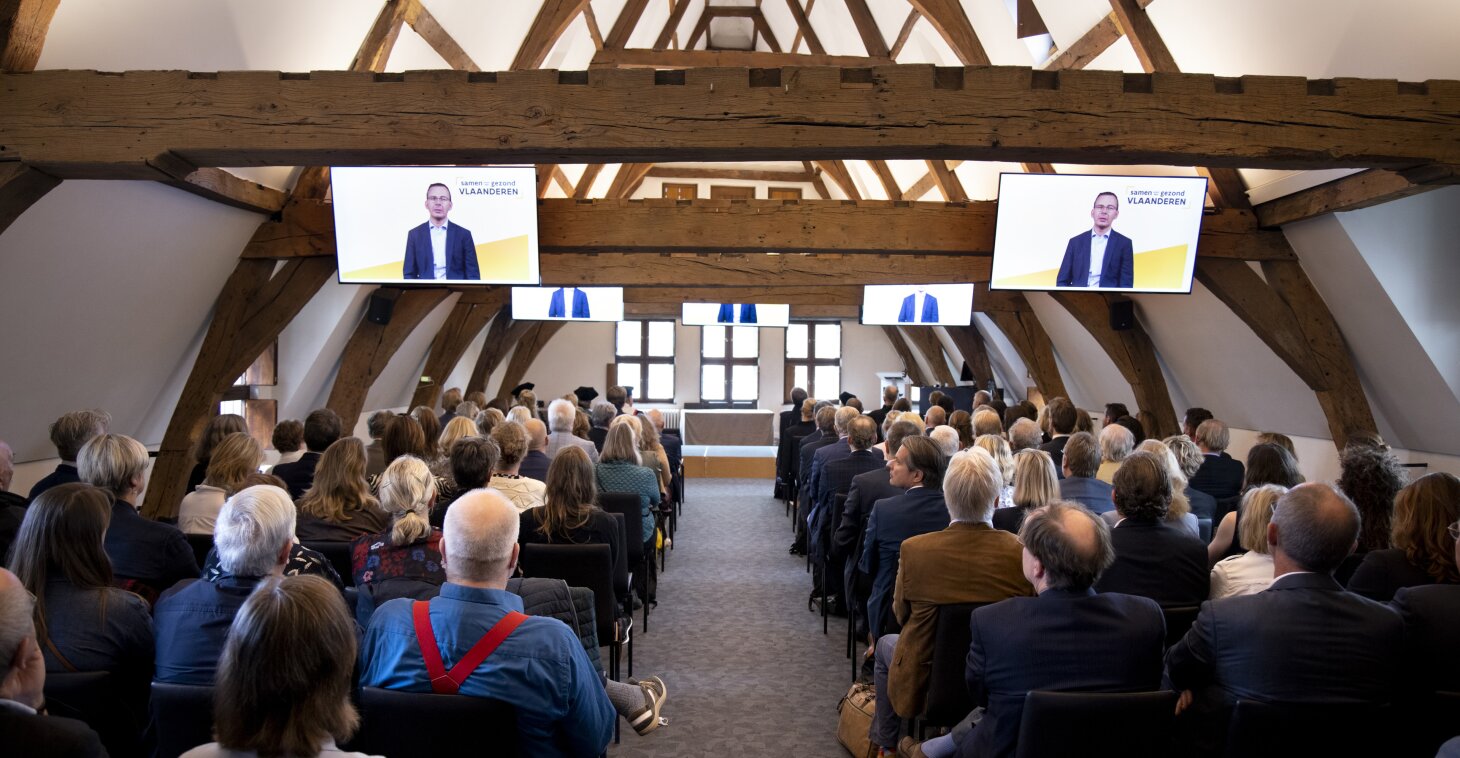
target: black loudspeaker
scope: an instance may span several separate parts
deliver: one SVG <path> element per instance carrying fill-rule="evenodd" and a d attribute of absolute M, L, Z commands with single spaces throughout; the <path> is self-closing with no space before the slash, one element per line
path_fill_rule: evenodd
<path fill-rule="evenodd" d="M 1129 299 L 1110 301 L 1109 308 L 1109 320 L 1111 329 L 1117 331 L 1131 330 L 1135 324 L 1134 303 Z"/>
<path fill-rule="evenodd" d="M 371 294 L 368 302 L 366 315 L 367 321 L 382 325 L 390 324 L 396 300 L 399 296 L 401 290 L 381 288 Z"/>
<path fill-rule="evenodd" d="M 960 376 L 960 381 L 973 381 L 974 377 L 970 367 L 966 361 L 962 365 Z"/>

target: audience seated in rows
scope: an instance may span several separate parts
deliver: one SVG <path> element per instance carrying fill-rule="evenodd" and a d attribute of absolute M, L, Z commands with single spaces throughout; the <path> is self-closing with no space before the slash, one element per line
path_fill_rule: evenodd
<path fill-rule="evenodd" d="M 341 422 L 335 411 L 325 408 L 315 410 L 306 416 L 304 423 L 304 440 L 307 451 L 295 462 L 275 466 L 271 472 L 285 481 L 291 499 L 299 500 L 313 483 L 315 469 L 322 455 L 341 435 Z"/>
<path fill-rule="evenodd" d="M 356 437 L 341 438 L 331 445 L 319 459 L 308 491 L 297 500 L 298 512 L 296 535 L 301 542 L 349 542 L 362 535 L 378 533 L 386 527 L 389 519 L 380 508 L 377 498 L 371 493 L 365 477 L 366 458 L 363 444 Z M 416 423 L 408 417 L 398 416 L 392 422 Z"/>
<path fill-rule="evenodd" d="M 392 410 L 378 410 L 371 413 L 367 418 L 367 434 L 371 438 L 366 447 L 367 461 L 366 474 L 368 478 L 377 476 L 383 472 L 388 462 L 386 458 L 385 449 L 383 440 L 390 422 L 396 416 Z"/>
<path fill-rule="evenodd" d="M 1407 632 L 1405 669 L 1407 684 L 1413 694 L 1460 691 L 1460 646 L 1454 645 L 1454 631 L 1460 627 L 1460 583 L 1452 581 L 1442 584 L 1427 584 L 1398 589 L 1390 606 L 1404 619 Z M 1460 564 L 1460 519 L 1448 525 L 1447 531 L 1456 564 Z"/>
<path fill-rule="evenodd" d="M 803 467 L 809 473 L 802 491 L 806 496 L 806 506 L 800 515 L 805 519 L 808 526 L 825 499 L 831 496 L 821 480 L 825 468 L 830 462 L 849 457 L 853 451 L 848 438 L 848 426 L 852 420 L 860 417 L 861 413 L 856 409 L 844 406 L 832 412 L 832 435 L 823 439 L 824 444 L 817 444 L 811 457 L 810 468 L 806 467 L 803 457 Z M 870 450 L 867 455 L 876 456 Z M 807 451 L 803 448 L 803 456 Z"/>
<path fill-rule="evenodd" d="M 1111 510 L 1114 506 L 1111 497 L 1112 488 L 1110 484 L 1095 478 L 1101 465 L 1101 452 L 1094 436 L 1088 432 L 1079 432 L 1069 436 L 1062 452 L 1063 476 L 1060 481 L 1060 499 L 1079 503 L 1094 513 L 1099 514 Z"/>
<path fill-rule="evenodd" d="M 520 466 L 528 451 L 528 438 L 526 428 L 520 423 L 510 420 L 493 428 L 492 437 L 498 448 L 497 465 L 487 485 L 503 493 L 520 511 L 542 505 L 545 488 L 544 482 L 522 476 L 519 472 Z"/>
<path fill-rule="evenodd" d="M 227 497 L 240 489 L 244 480 L 248 475 L 257 471 L 264 458 L 262 447 L 246 432 L 237 432 L 228 435 L 213 448 L 204 480 L 181 500 L 178 511 L 178 526 L 186 534 L 212 534 L 218 513 Z"/>
<path fill-rule="evenodd" d="M 638 539 L 645 544 L 646 553 L 651 553 L 655 527 L 654 511 L 659 501 L 658 479 L 650 469 L 642 465 L 634 425 L 618 424 L 610 429 L 604 443 L 599 462 L 595 467 L 595 480 L 600 493 L 629 493 L 638 495 L 640 500 L 641 518 Z M 635 535 L 631 524 L 626 524 L 630 531 L 626 538 L 633 539 Z"/>
<path fill-rule="evenodd" d="M 1003 484 L 996 508 L 1002 509 L 1014 507 L 1013 497 L 1014 461 L 1011 449 L 1008 443 L 1001 434 L 982 434 L 976 438 L 975 445 L 984 450 L 994 459 L 1000 471 Z"/>
<path fill-rule="evenodd" d="M 666 433 L 666 421 L 662 413 L 656 409 L 648 412 L 647 417 L 653 426 L 653 431 L 658 440 L 668 462 L 671 479 L 680 472 L 683 460 L 682 441 L 677 435 Z"/>
<path fill-rule="evenodd" d="M 344 589 L 350 576 L 349 572 L 342 578 L 329 559 L 319 552 L 295 541 L 291 545 L 282 573 L 286 576 L 311 575 L 325 579 L 340 589 Z M 201 579 L 212 581 L 217 579 L 224 574 L 218 556 L 218 551 L 214 549 L 209 551 L 201 573 Z M 286 492 L 283 481 L 277 477 L 268 474 L 254 473 L 245 479 L 244 488 L 259 486 L 275 487 Z"/>
<path fill-rule="evenodd" d="M 641 414 L 620 416 L 623 421 L 615 419 L 615 423 L 627 423 L 632 425 L 635 432 L 642 465 L 654 472 L 659 485 L 662 500 L 667 500 L 670 489 L 671 473 L 667 454 L 660 441 L 659 433 L 647 416 Z"/>
<path fill-rule="evenodd" d="M 451 466 L 451 451 L 458 440 L 479 435 L 476 426 L 471 420 L 464 417 L 453 417 L 446 424 L 439 439 L 439 446 L 442 456 L 436 463 L 427 465 L 438 481 L 438 497 L 444 497 L 457 489 Z"/>
<path fill-rule="evenodd" d="M 858 609 L 857 617 L 859 624 L 865 624 L 866 592 L 857 588 L 866 583 L 857 581 L 860 555 L 856 550 L 865 532 L 867 520 L 875 504 L 885 499 L 903 495 L 907 489 L 891 484 L 890 466 L 883 465 L 852 477 L 846 500 L 832 539 L 831 558 L 833 566 L 843 566 L 843 584 L 848 596 Z M 921 435 L 922 427 L 914 422 L 902 421 L 895 410 L 887 416 L 894 420 L 887 430 L 885 443 L 889 452 L 888 463 L 896 457 L 904 439 Z"/>
<path fill-rule="evenodd" d="M 858 570 L 872 580 L 867 616 L 870 634 L 874 641 L 890 630 L 892 606 L 901 545 L 909 537 L 941 530 L 949 525 L 949 516 L 941 487 L 948 460 L 932 441 L 923 436 L 911 436 L 903 439 L 895 457 L 889 461 L 889 484 L 905 490 L 905 494 L 878 501 L 870 510 Z"/>
<path fill-rule="evenodd" d="M 545 482 L 547 477 L 547 472 L 552 459 L 546 455 L 547 435 L 546 426 L 541 420 L 534 418 L 528 420 L 524 427 L 527 434 L 528 450 L 519 466 L 519 474 L 529 479 Z"/>
<path fill-rule="evenodd" d="M 1267 589 L 1274 582 L 1273 558 L 1268 548 L 1267 539 L 1268 528 L 1276 502 L 1289 489 L 1278 485 L 1269 484 L 1251 488 L 1243 496 L 1239 512 L 1243 518 L 1238 540 L 1244 552 L 1218 561 L 1212 569 L 1210 577 L 1210 598 L 1214 600 L 1233 596 L 1253 594 Z"/>
<path fill-rule="evenodd" d="M 1199 447 L 1185 434 L 1165 438 L 1162 442 L 1169 447 L 1177 460 L 1182 475 L 1187 482 L 1183 491 L 1187 499 L 1192 513 L 1199 519 L 1210 521 L 1216 518 L 1217 505 L 1214 497 L 1191 486 L 1190 481 L 1206 460 Z"/>
<path fill-rule="evenodd" d="M 848 421 L 845 441 L 849 450 L 848 454 L 825 462 L 819 482 L 821 491 L 808 518 L 809 537 L 808 547 L 819 581 L 826 583 L 826 594 L 845 599 L 843 562 L 830 561 L 832 539 L 836 527 L 841 521 L 844 509 L 838 509 L 837 495 L 848 496 L 857 476 L 885 468 L 884 460 L 870 448 L 875 440 L 874 424 L 870 418 L 858 415 Z M 824 561 L 833 569 L 824 576 L 818 575 Z"/>
<path fill-rule="evenodd" d="M 1368 552 L 1390 548 L 1395 497 L 1405 484 L 1407 474 L 1379 435 L 1353 435 L 1340 454 L 1340 474 L 1337 486 L 1358 508 L 1362 519 L 1358 544 L 1354 554 L 1335 572 L 1341 582 L 1345 583 Z"/>
<path fill-rule="evenodd" d="M 466 492 L 487 486 L 499 454 L 496 444 L 489 437 L 473 436 L 460 439 L 453 444 L 450 451 L 450 462 L 454 489 L 444 494 L 439 494 L 430 514 L 430 524 L 438 529 L 443 526 L 446 511 L 455 499 Z"/>
<path fill-rule="evenodd" d="M 49 429 L 49 436 L 60 460 L 55 470 L 41 479 L 32 486 L 26 499 L 28 504 L 47 489 L 62 484 L 81 481 L 78 464 L 79 451 L 92 438 L 107 433 L 111 418 L 107 412 L 97 409 L 67 412 L 52 423 Z"/>
<path fill-rule="evenodd" d="M 1394 498 L 1390 547 L 1369 550 L 1347 583 L 1347 589 L 1374 600 L 1389 601 L 1402 588 L 1433 584 L 1460 584 L 1453 550 L 1455 538 L 1447 529 L 1460 518 L 1460 479 L 1448 473 L 1438 472 L 1422 477 L 1400 490 Z"/>
<path fill-rule="evenodd" d="M 569 400 L 559 399 L 550 403 L 548 407 L 548 420 L 551 430 L 544 452 L 550 458 L 554 458 L 560 449 L 569 446 L 578 447 L 588 454 L 591 462 L 597 463 L 599 446 L 590 440 L 577 436 L 574 432 L 574 426 L 580 411 Z"/>
<path fill-rule="evenodd" d="M 245 420 L 237 414 L 219 414 L 210 419 L 194 449 L 195 465 L 191 470 L 187 484 L 187 491 L 192 491 L 203 482 L 214 450 L 226 437 L 232 434 L 247 432 Z"/>
<path fill-rule="evenodd" d="M 80 449 L 78 464 L 82 480 L 108 493 L 112 499 L 109 522 L 105 530 L 105 550 L 110 562 L 110 573 L 121 587 L 138 592 L 150 603 L 162 591 L 181 580 L 198 576 L 199 570 L 194 553 L 177 527 L 143 518 L 137 511 L 138 499 L 145 488 L 149 461 L 146 449 L 140 442 L 122 435 L 103 434 L 92 439 Z"/>
<path fill-rule="evenodd" d="M 1148 453 L 1155 457 L 1169 477 L 1171 488 L 1170 503 L 1164 520 L 1169 523 L 1182 529 L 1193 537 L 1200 539 L 1200 528 L 1196 516 L 1190 512 L 1190 506 L 1185 494 L 1187 483 L 1172 452 L 1164 444 L 1157 440 L 1145 440 L 1136 447 L 1138 451 Z M 1113 510 L 1100 514 L 1113 528 L 1121 518 L 1118 511 Z"/>
<path fill-rule="evenodd" d="M 581 448 L 572 447 L 561 449 L 550 467 L 544 506 L 521 512 L 518 538 L 519 544 L 608 544 L 615 576 L 628 575 L 627 552 L 617 520 L 598 506 L 594 466 Z M 628 598 L 620 596 L 617 600 L 621 603 Z"/>
<path fill-rule="evenodd" d="M 1014 455 L 1013 485 L 1011 499 L 1013 507 L 996 509 L 991 517 L 994 528 L 1017 534 L 1028 513 L 1060 499 L 1060 482 L 1056 475 L 1050 454 L 1041 450 L 1025 449 Z"/>
<path fill-rule="evenodd" d="M 1245 471 L 1244 466 L 1225 452 L 1231 438 L 1226 423 L 1214 418 L 1207 418 L 1196 427 L 1191 437 L 1205 458 L 1195 474 L 1188 477 L 1192 487 L 1208 494 L 1218 501 L 1233 499 L 1240 495 L 1244 485 Z"/>
<path fill-rule="evenodd" d="M 441 532 L 430 525 L 429 513 L 436 500 L 436 485 L 428 466 L 421 460 L 411 456 L 402 456 L 391 463 L 380 479 L 380 508 L 391 518 L 388 528 L 380 533 L 365 535 L 355 539 L 351 547 L 353 583 L 362 593 L 368 592 L 376 605 L 396 597 L 418 597 L 423 593 L 431 594 L 446 580 L 440 546 Z"/>
<path fill-rule="evenodd" d="M 1304 482 L 1296 460 L 1284 449 L 1274 444 L 1257 444 L 1248 452 L 1242 488 L 1243 493 L 1255 487 L 1271 484 L 1290 489 Z M 1240 554 L 1243 550 L 1235 537 L 1240 531 L 1241 512 L 1240 507 L 1223 516 L 1222 520 L 1217 524 L 1208 547 L 1208 560 L 1213 563 L 1224 558 Z"/>
<path fill-rule="evenodd" d="M 779 436 L 784 437 L 787 428 L 801 420 L 801 408 L 808 395 L 807 391 L 800 387 L 794 387 L 790 394 L 790 408 L 779 412 L 777 427 Z"/>
<path fill-rule="evenodd" d="M 272 486 L 250 486 L 227 499 L 218 515 L 214 541 L 219 571 L 200 579 L 186 579 L 162 594 L 154 611 L 156 651 L 154 680 L 161 682 L 211 686 L 233 620 L 248 597 L 267 577 L 282 575 L 293 545 L 296 511 L 285 490 Z"/>
<path fill-rule="evenodd" d="M 884 426 L 886 419 L 899 398 L 900 392 L 895 385 L 886 385 L 883 390 L 881 407 L 866 413 L 881 430 Z"/>
<path fill-rule="evenodd" d="M 1049 453 L 1057 472 L 1062 471 L 1064 449 L 1071 435 L 1075 433 L 1078 417 L 1082 414 L 1072 402 L 1063 397 L 1051 398 L 1045 409 L 1050 426 L 1050 440 L 1042 445 L 1040 449 Z"/>
<path fill-rule="evenodd" d="M 1113 484 L 1114 475 L 1124 460 L 1133 452 L 1135 445 L 1134 435 L 1125 427 L 1113 423 L 1102 428 L 1099 435 L 1099 443 L 1101 458 L 1101 463 L 1095 475 L 1096 478 L 1108 484 Z"/>
<path fill-rule="evenodd" d="M 901 545 L 901 559 L 896 576 L 892 612 L 902 626 L 902 633 L 882 635 L 875 647 L 874 683 L 876 696 L 870 740 L 888 752 L 895 751 L 903 720 L 923 713 L 939 606 L 958 603 L 992 604 L 1011 597 L 1034 594 L 1031 585 L 1022 574 L 1019 541 L 1011 534 L 993 529 L 989 523 L 1004 483 L 997 462 L 982 449 L 976 447 L 956 455 L 949 463 L 943 484 L 944 501 L 951 523 L 940 531 L 908 537 Z"/>
<path fill-rule="evenodd" d="M 601 453 L 608 435 L 608 424 L 619 414 L 615 407 L 605 402 L 594 403 L 590 409 L 589 414 L 591 422 L 591 427 L 588 432 L 588 437 L 595 447 Z"/>
<path fill-rule="evenodd" d="M 1118 592 L 1149 597 L 1164 606 L 1195 606 L 1209 596 L 1209 566 L 1206 560 L 1206 548 L 1195 535 L 1167 520 L 1172 494 L 1170 477 L 1161 459 L 1147 452 L 1136 452 L 1127 457 L 1115 475 L 1113 499 L 1120 518 L 1110 531 L 1116 557 L 1095 586 L 1099 592 Z"/>
<path fill-rule="evenodd" d="M 271 435 L 271 444 L 277 454 L 277 459 L 270 465 L 263 470 L 270 473 L 275 466 L 298 461 L 304 453 L 303 423 L 296 419 L 288 419 L 277 422 Z M 372 425 L 369 430 L 372 436 L 371 449 L 379 449 L 379 442 L 376 428 Z M 378 411 L 370 415 L 373 420 L 377 414 L 389 414 L 389 411 Z M 379 433 L 383 434 L 383 422 L 379 428 Z"/>

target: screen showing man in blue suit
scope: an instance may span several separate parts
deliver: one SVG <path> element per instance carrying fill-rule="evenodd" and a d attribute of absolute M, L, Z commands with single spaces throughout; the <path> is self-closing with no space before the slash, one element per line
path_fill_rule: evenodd
<path fill-rule="evenodd" d="M 1094 222 L 1092 229 L 1076 235 L 1069 240 L 1057 276 L 1056 287 L 1133 288 L 1133 245 L 1131 239 L 1113 230 L 1111 226 L 1119 215 L 1119 200 L 1113 192 L 1101 192 L 1095 199 L 1090 215 Z"/>
<path fill-rule="evenodd" d="M 452 207 L 451 190 L 443 183 L 434 183 L 428 186 L 425 205 L 429 215 L 428 221 L 408 231 L 403 266 L 403 279 L 454 280 L 480 280 L 480 276 L 472 234 L 467 228 L 447 221 Z"/>
<path fill-rule="evenodd" d="M 939 323 L 938 301 L 935 296 L 920 288 L 915 292 L 908 295 L 903 299 L 898 318 L 899 323 Z"/>
<path fill-rule="evenodd" d="M 571 318 L 578 319 L 591 319 L 588 296 L 582 289 L 575 288 L 558 288 L 552 293 L 549 303 L 548 318 L 567 318 L 566 299 L 565 291 L 572 290 Z"/>
<path fill-rule="evenodd" d="M 720 304 L 717 316 L 717 323 L 730 323 L 753 324 L 757 323 L 757 310 L 755 304 L 739 304 L 739 319 L 735 317 L 736 304 Z"/>

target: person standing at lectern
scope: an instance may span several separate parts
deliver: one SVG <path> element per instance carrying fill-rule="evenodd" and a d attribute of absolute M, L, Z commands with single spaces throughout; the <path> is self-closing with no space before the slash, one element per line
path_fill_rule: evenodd
<path fill-rule="evenodd" d="M 425 203 L 429 216 L 428 221 L 408 231 L 403 266 L 403 279 L 460 280 L 480 280 L 480 275 L 472 233 L 458 224 L 449 223 L 447 217 L 452 207 L 451 191 L 444 183 L 432 183 L 428 188 Z"/>
<path fill-rule="evenodd" d="M 1130 238 L 1110 228 L 1120 213 L 1117 195 L 1111 192 L 1102 192 L 1096 196 L 1090 215 L 1094 222 L 1091 230 L 1076 235 L 1069 240 L 1057 277 L 1056 287 L 1129 288 L 1133 286 L 1133 245 Z"/>

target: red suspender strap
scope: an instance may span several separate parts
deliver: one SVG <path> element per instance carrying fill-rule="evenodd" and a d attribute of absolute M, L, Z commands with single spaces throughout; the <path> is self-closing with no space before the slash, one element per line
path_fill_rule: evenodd
<path fill-rule="evenodd" d="M 438 694 L 456 694 L 460 686 L 528 616 L 513 610 L 497 622 L 466 654 L 447 674 L 445 670 L 429 619 L 429 602 L 416 600 L 413 604 L 413 620 L 418 641 L 433 691 Z"/>

